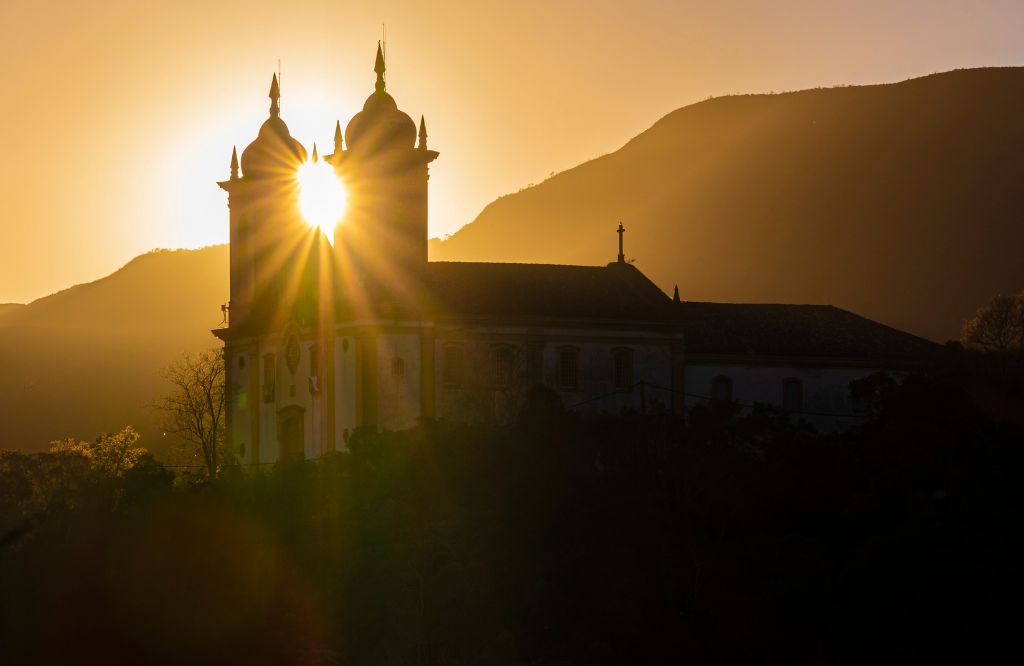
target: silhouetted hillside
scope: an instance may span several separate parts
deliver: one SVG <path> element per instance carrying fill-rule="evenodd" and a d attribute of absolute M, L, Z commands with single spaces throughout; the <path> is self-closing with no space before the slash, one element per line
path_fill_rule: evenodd
<path fill-rule="evenodd" d="M 601 264 L 615 259 L 615 226 L 621 218 L 627 228 L 625 253 L 668 292 L 677 283 L 685 300 L 832 304 L 939 341 L 956 336 L 962 319 L 993 294 L 1024 288 L 1024 224 L 1024 122 L 1024 68 L 960 70 L 896 84 L 718 98 L 674 111 L 619 150 L 491 203 L 476 220 L 446 241 L 431 244 L 432 259 Z M 227 246 L 191 251 L 159 251 L 140 256 L 107 278 L 71 288 L 26 305 L 0 303 L 0 448 L 41 449 L 53 438 L 70 435 L 84 438 L 131 423 L 142 432 L 146 446 L 160 451 L 158 417 L 145 407 L 164 389 L 158 372 L 181 352 L 215 345 L 209 330 L 220 322 L 219 304 L 227 299 Z"/>
<path fill-rule="evenodd" d="M 23 304 L 15 303 L 2 303 L 0 306 L 0 317 L 4 316 L 8 313 L 18 310 L 19 308 L 23 307 Z"/>
<path fill-rule="evenodd" d="M 961 321 L 993 293 L 1024 288 L 1024 224 L 1024 122 L 1024 68 L 958 70 L 895 84 L 716 98 L 672 112 L 619 150 L 491 203 L 476 220 L 445 241 L 431 244 L 432 259 L 586 263 L 612 262 L 616 253 L 615 225 L 622 220 L 626 228 L 626 254 L 667 292 L 677 283 L 685 300 L 832 304 L 939 341 L 957 336 Z"/>
<path fill-rule="evenodd" d="M 185 350 L 209 348 L 218 343 L 209 332 L 220 322 L 219 304 L 227 300 L 227 246 L 219 245 L 196 250 L 156 251 L 138 257 L 111 275 L 98 281 L 76 286 L 0 314 L 0 448 L 43 449 L 52 439 L 71 435 L 90 439 L 101 431 L 115 431 L 130 423 L 142 433 L 144 446 L 156 451 L 163 449 L 158 415 L 147 407 L 165 390 L 159 371 Z"/>

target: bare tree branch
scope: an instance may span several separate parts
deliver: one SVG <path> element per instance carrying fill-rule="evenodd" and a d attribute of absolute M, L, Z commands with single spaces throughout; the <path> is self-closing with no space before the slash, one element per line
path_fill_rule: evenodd
<path fill-rule="evenodd" d="M 978 347 L 985 351 L 1000 353 L 1024 350 L 1024 292 L 1014 295 L 997 295 L 986 304 L 978 309 L 975 317 L 965 322 L 961 334 L 961 341 L 966 345 Z"/>
<path fill-rule="evenodd" d="M 210 478 L 216 477 L 219 464 L 219 452 L 223 449 L 224 439 L 225 379 L 223 357 L 220 349 L 211 349 L 195 354 L 186 353 L 163 371 L 163 375 L 171 385 L 171 390 L 159 400 L 155 406 L 165 414 L 164 426 L 166 431 L 175 435 L 188 444 L 193 450 L 201 453 Z"/>

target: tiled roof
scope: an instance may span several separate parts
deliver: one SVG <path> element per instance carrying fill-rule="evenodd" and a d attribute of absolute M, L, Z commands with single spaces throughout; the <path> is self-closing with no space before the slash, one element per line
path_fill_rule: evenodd
<path fill-rule="evenodd" d="M 697 302 L 684 302 L 678 306 L 682 313 L 682 323 L 687 353 L 697 355 L 729 356 L 855 359 L 864 360 L 922 362 L 935 358 L 942 348 L 935 343 L 832 306 L 822 305 L 742 304 Z"/>

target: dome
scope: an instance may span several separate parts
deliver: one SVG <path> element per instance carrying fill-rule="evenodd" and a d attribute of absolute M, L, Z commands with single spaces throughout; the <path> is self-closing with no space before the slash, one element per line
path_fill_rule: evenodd
<path fill-rule="evenodd" d="M 417 137 L 417 130 L 414 121 L 406 114 L 399 110 L 393 97 L 386 92 L 384 76 L 386 67 L 380 43 L 378 47 L 374 70 L 377 76 L 374 92 L 367 98 L 362 111 L 356 114 L 345 129 L 345 140 L 351 150 L 358 152 L 374 152 L 384 149 L 400 147 L 413 148 Z"/>
<path fill-rule="evenodd" d="M 279 116 L 273 115 L 262 124 L 257 138 L 245 148 L 241 156 L 241 167 L 244 178 L 262 177 L 293 174 L 300 164 L 306 161 L 307 153 L 302 144 L 291 136 L 287 126 Z"/>
<path fill-rule="evenodd" d="M 357 151 L 386 149 L 392 147 L 403 147 L 412 148 L 416 142 L 417 130 L 414 121 L 406 114 L 398 109 L 394 98 L 383 89 L 371 94 L 367 99 L 362 110 L 355 115 L 349 123 L 345 131 L 345 139 L 349 148 Z"/>

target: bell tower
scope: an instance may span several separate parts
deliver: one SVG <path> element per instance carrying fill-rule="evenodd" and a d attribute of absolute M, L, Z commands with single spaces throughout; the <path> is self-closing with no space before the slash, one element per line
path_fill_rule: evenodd
<path fill-rule="evenodd" d="M 297 213 L 297 187 L 295 175 L 300 164 L 306 160 L 306 150 L 290 133 L 280 114 L 280 85 L 275 73 L 271 81 L 269 117 L 260 128 L 258 136 L 242 153 L 240 163 L 236 150 L 232 154 L 229 180 L 217 184 L 228 193 L 230 241 L 230 311 L 232 328 L 266 327 L 268 319 L 277 309 L 282 291 L 281 278 L 284 267 L 290 263 L 289 253 L 306 230 Z"/>
<path fill-rule="evenodd" d="M 386 87 L 386 61 L 379 42 L 374 67 L 376 80 L 373 92 L 345 129 L 343 143 L 339 124 L 336 129 L 334 154 L 327 157 L 345 183 L 349 193 L 348 213 L 335 230 L 335 247 L 341 266 L 352 269 L 365 282 L 400 291 L 406 288 L 399 282 L 416 279 L 427 263 L 427 241 L 428 165 L 440 154 L 427 148 L 426 126 L 422 116 L 418 131 L 413 119 L 399 109 Z"/>

